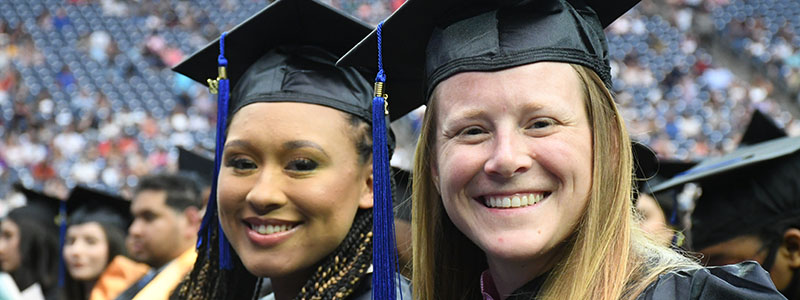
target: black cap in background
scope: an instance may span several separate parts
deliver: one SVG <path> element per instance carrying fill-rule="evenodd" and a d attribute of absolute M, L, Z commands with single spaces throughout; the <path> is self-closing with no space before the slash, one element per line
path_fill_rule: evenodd
<path fill-rule="evenodd" d="M 70 222 L 78 221 L 73 217 L 80 216 L 82 224 L 87 221 L 97 221 L 116 226 L 126 232 L 133 219 L 130 209 L 130 202 L 119 196 L 113 195 L 83 186 L 79 185 L 73 188 L 67 200 L 67 215 Z"/>
<path fill-rule="evenodd" d="M 214 161 L 212 157 L 207 156 L 191 151 L 185 149 L 181 147 L 178 147 L 179 152 L 178 161 L 178 168 L 180 172 L 194 175 L 195 176 L 202 181 L 202 185 L 207 187 L 210 186 L 213 180 L 214 172 Z"/>
<path fill-rule="evenodd" d="M 708 158 L 694 167 L 655 187 L 656 192 L 677 187 L 690 182 L 698 182 L 703 192 L 697 200 L 692 216 L 692 244 L 695 249 L 701 249 L 745 234 L 757 234 L 762 228 L 794 218 L 800 223 L 800 152 L 800 137 L 781 137 L 757 143 L 741 146 L 731 153 L 718 157 Z M 744 141 L 749 142 L 764 136 L 775 136 L 774 122 L 760 113 L 756 112 Z"/>
<path fill-rule="evenodd" d="M 62 200 L 25 187 L 20 183 L 16 183 L 12 186 L 26 197 L 26 205 L 21 207 L 16 208 L 10 211 L 9 215 L 14 214 L 16 218 L 22 218 L 34 220 L 38 223 L 47 227 L 47 230 L 52 230 L 53 233 L 57 233 L 58 223 L 60 221 L 59 214 L 60 205 Z"/>

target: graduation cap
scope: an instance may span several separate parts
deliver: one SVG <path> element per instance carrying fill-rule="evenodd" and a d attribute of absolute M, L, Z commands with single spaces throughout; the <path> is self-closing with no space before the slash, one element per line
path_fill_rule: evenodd
<path fill-rule="evenodd" d="M 753 231 L 787 217 L 800 216 L 800 202 L 797 197 L 800 193 L 800 137 L 786 137 L 739 148 L 729 154 L 704 160 L 694 167 L 657 186 L 653 190 L 657 192 L 675 187 L 690 182 L 698 182 L 702 189 L 702 195 L 696 201 L 696 205 L 692 215 L 692 243 L 698 250 Z"/>
<path fill-rule="evenodd" d="M 56 239 L 55 233 L 59 233 L 57 237 L 59 242 L 58 247 L 58 287 L 63 287 L 65 275 L 65 266 L 61 252 L 64 244 L 64 238 L 66 231 L 66 223 L 67 209 L 66 202 L 38 191 L 27 188 L 20 183 L 17 183 L 13 186 L 26 197 L 26 205 L 15 209 L 10 212 L 7 217 L 19 222 L 20 221 L 24 222 L 33 220 L 37 225 L 42 226 L 42 232 L 38 234 L 51 234 Z"/>
<path fill-rule="evenodd" d="M 390 114 L 400 114 L 425 103 L 438 83 L 457 73 L 472 71 L 495 71 L 542 61 L 553 61 L 579 64 L 593 69 L 610 87 L 611 79 L 607 43 L 603 29 L 635 5 L 639 0 L 610 1 L 590 0 L 511 0 L 497 1 L 475 0 L 409 0 L 385 21 L 381 27 L 380 38 L 377 29 L 339 60 L 340 65 L 356 66 L 374 72 L 385 68 L 387 78 L 386 91 L 390 95 L 389 108 Z M 380 43 L 382 51 L 382 66 L 377 62 L 375 50 Z"/>
<path fill-rule="evenodd" d="M 680 227 L 678 211 L 677 198 L 673 195 L 669 195 L 662 193 L 656 196 L 652 188 L 662 182 L 688 169 L 697 164 L 697 162 L 691 161 L 683 161 L 668 159 L 659 159 L 655 152 L 645 145 L 638 142 L 633 142 L 633 149 L 635 172 L 635 189 L 634 205 L 640 194 L 646 194 L 653 195 L 669 224 L 675 227 Z"/>
<path fill-rule="evenodd" d="M 650 148 L 645 145 L 638 142 L 633 142 L 633 150 L 635 170 L 635 178 L 638 191 L 647 194 L 653 194 L 652 188 L 676 175 L 685 171 L 696 165 L 697 161 L 685 161 L 659 158 L 657 154 Z"/>
<path fill-rule="evenodd" d="M 45 229 L 51 232 L 57 232 L 60 221 L 60 206 L 64 202 L 55 197 L 47 195 L 41 192 L 27 188 L 20 183 L 14 183 L 13 188 L 23 194 L 26 200 L 26 205 L 21 207 L 16 208 L 10 211 L 8 215 L 16 219 L 24 219 L 33 220 L 45 227 Z"/>
<path fill-rule="evenodd" d="M 213 180 L 215 166 L 213 158 L 208 157 L 192 151 L 187 150 L 181 147 L 178 147 L 179 152 L 178 161 L 178 168 L 180 172 L 184 172 L 196 176 L 202 181 L 202 185 L 206 187 L 210 186 Z"/>
<path fill-rule="evenodd" d="M 198 247 L 203 246 L 203 239 L 210 239 L 209 223 L 218 221 L 216 205 L 216 186 L 227 123 L 236 111 L 242 107 L 255 102 L 298 102 L 322 105 L 355 115 L 373 125 L 373 174 L 375 205 L 373 221 L 374 226 L 373 254 L 381 257 L 395 255 L 395 247 L 383 247 L 379 241 L 384 238 L 394 238 L 394 232 L 381 231 L 376 228 L 393 228 L 389 164 L 393 143 L 383 103 L 376 105 L 371 82 L 363 73 L 352 67 L 339 67 L 335 65 L 336 60 L 372 30 L 370 26 L 327 5 L 315 0 L 281 0 L 273 3 L 186 60 L 175 67 L 175 71 L 209 86 L 210 90 L 218 95 L 218 115 L 214 175 L 210 200 L 200 230 L 209 234 L 198 238 Z M 220 240 L 220 269 L 232 269 L 229 243 L 218 225 Z M 376 273 L 382 272 L 392 261 L 375 258 L 373 262 Z M 385 288 L 373 286 L 373 291 L 385 290 L 394 295 L 394 286 Z"/>
<path fill-rule="evenodd" d="M 751 145 L 770 140 L 788 136 L 786 132 L 779 128 L 773 120 L 758 109 L 756 109 L 753 113 L 749 124 L 744 133 L 740 142 L 740 145 Z"/>
<path fill-rule="evenodd" d="M 93 221 L 99 222 L 108 225 L 115 226 L 124 232 L 126 232 L 133 219 L 130 209 L 130 202 L 118 196 L 110 194 L 80 185 L 73 188 L 66 202 L 68 219 L 70 224 L 77 222 L 83 223 Z"/>

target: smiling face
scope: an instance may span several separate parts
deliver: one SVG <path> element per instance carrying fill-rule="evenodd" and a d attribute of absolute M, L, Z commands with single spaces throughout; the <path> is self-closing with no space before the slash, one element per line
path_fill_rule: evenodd
<path fill-rule="evenodd" d="M 557 253 L 556 248 L 572 234 L 585 208 L 592 182 L 592 137 L 584 103 L 583 90 L 576 73 L 570 65 L 559 63 L 537 63 L 494 72 L 470 72 L 457 74 L 438 85 L 433 96 L 439 109 L 436 117 L 434 182 L 441 195 L 444 208 L 454 225 L 485 252 L 490 266 L 511 262 L 523 262 L 538 265 L 537 269 L 544 272 L 553 263 Z"/>
<path fill-rule="evenodd" d="M 312 271 L 314 266 L 341 243 L 351 227 L 357 210 L 372 207 L 372 194 L 371 163 L 360 162 L 353 137 L 353 129 L 342 112 L 322 106 L 302 103 L 275 102 L 250 104 L 238 111 L 230 123 L 218 182 L 219 215 L 223 230 L 248 271 L 257 276 L 301 278 Z"/>
<path fill-rule="evenodd" d="M 67 230 L 66 240 L 63 251 L 64 259 L 66 263 L 67 269 L 72 277 L 77 280 L 84 281 L 96 280 L 105 268 L 109 260 L 109 247 L 107 238 L 105 232 L 99 223 L 95 222 L 83 223 L 85 224 L 71 225 Z"/>

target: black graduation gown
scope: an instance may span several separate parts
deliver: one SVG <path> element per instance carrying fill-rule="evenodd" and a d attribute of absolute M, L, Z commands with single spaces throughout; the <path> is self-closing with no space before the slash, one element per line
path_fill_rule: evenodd
<path fill-rule="evenodd" d="M 673 271 L 660 275 L 658 280 L 648 286 L 636 299 L 641 300 L 770 300 L 785 300 L 786 298 L 777 291 L 768 273 L 757 262 L 748 261 L 736 264 L 716 267 L 709 267 L 686 270 Z M 528 300 L 537 294 L 547 276 L 540 276 L 514 292 L 507 300 Z"/>
<path fill-rule="evenodd" d="M 372 274 L 368 274 L 370 275 L 363 278 L 367 284 L 361 284 L 357 291 L 349 296 L 347 299 L 350 300 L 372 300 Z M 398 292 L 402 291 L 402 300 L 412 300 L 411 293 L 410 281 L 402 275 L 398 275 L 401 277 L 401 282 L 398 288 Z M 401 300 L 400 293 L 396 297 L 397 300 Z"/>
<path fill-rule="evenodd" d="M 681 299 L 702 300 L 765 299 L 787 299 L 777 291 L 768 273 L 757 262 L 747 261 L 738 264 L 669 272 L 662 275 L 639 296 L 636 300 L 664 300 Z"/>

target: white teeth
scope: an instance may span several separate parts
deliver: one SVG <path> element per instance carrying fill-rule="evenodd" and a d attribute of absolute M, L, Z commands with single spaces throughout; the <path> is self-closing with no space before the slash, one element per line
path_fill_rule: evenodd
<path fill-rule="evenodd" d="M 485 197 L 484 203 L 487 207 L 496 208 L 510 208 L 525 207 L 529 205 L 534 205 L 541 201 L 544 197 L 544 193 L 532 193 L 525 195 L 516 195 L 512 197 Z"/>
<path fill-rule="evenodd" d="M 263 235 L 267 235 L 286 231 L 290 230 L 295 226 L 293 225 L 253 225 L 251 224 L 250 226 L 252 230 L 256 231 L 258 233 Z"/>

